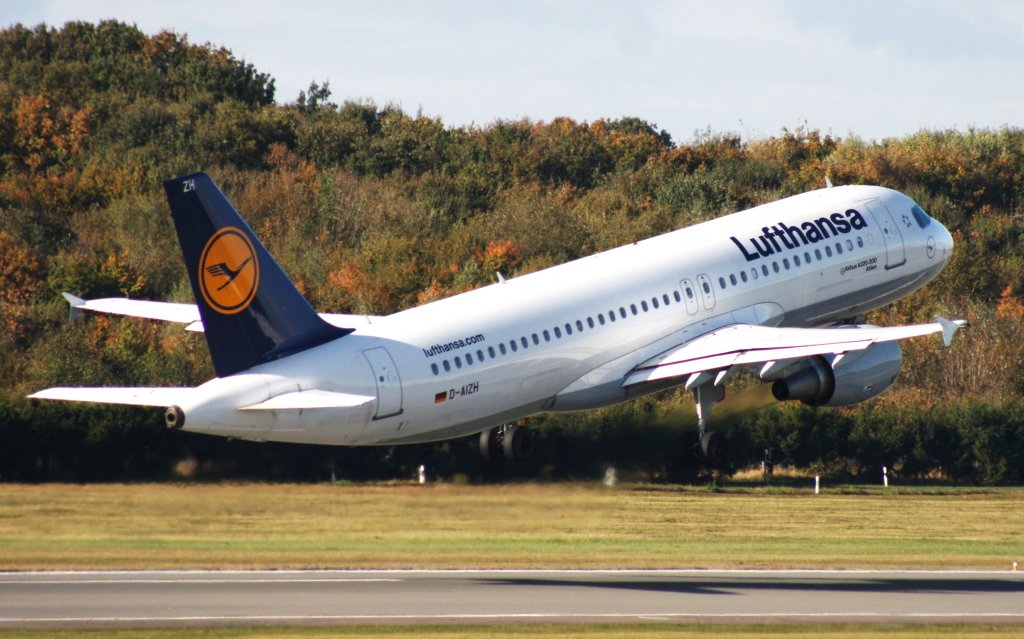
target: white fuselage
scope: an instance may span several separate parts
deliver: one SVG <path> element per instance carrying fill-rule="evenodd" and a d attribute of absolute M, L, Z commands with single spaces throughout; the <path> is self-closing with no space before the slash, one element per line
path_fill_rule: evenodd
<path fill-rule="evenodd" d="M 898 192 L 879 187 L 849 186 L 810 192 L 391 315 L 330 343 L 202 386 L 185 409 L 185 430 L 261 440 L 360 445 L 432 441 L 465 435 L 546 410 L 577 410 L 615 403 L 681 382 L 676 380 L 626 389 L 622 381 L 639 363 L 716 328 L 735 323 L 805 327 L 850 320 L 919 289 L 943 268 L 952 250 L 952 237 L 938 221 L 923 222 L 912 214 L 913 202 Z M 242 411 L 236 410 L 287 393 L 314 389 L 376 398 L 356 407 L 285 411 Z"/>

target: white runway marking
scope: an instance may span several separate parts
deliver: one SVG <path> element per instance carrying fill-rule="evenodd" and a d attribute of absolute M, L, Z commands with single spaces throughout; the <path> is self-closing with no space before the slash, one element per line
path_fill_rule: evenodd
<path fill-rule="evenodd" d="M 225 579 L 221 578 L 201 579 L 139 579 L 135 578 L 127 579 L 90 579 L 60 580 L 32 579 L 10 580 L 0 577 L 0 584 L 33 584 L 56 585 L 107 584 L 115 585 L 132 584 L 250 584 L 297 583 L 361 583 L 402 582 L 400 578 L 283 578 L 276 579 L 266 578 L 247 578 Z"/>
<path fill-rule="evenodd" d="M 989 570 L 792 570 L 486 569 L 414 570 L 261 570 L 81 571 L 0 573 L 0 627 L 86 627 L 146 625 L 341 624 L 567 622 L 671 622 L 758 621 L 769 623 L 829 620 L 852 623 L 904 622 L 1024 623 L 1024 572 Z"/>
<path fill-rule="evenodd" d="M 566 612 L 524 613 L 498 613 L 386 615 L 357 614 L 347 615 L 253 615 L 231 616 L 166 616 L 102 617 L 0 618 L 0 623 L 117 623 L 256 622 L 351 621 L 419 621 L 467 620 L 538 619 L 560 618 L 583 619 L 632 619 L 645 620 L 758 618 L 777 619 L 797 618 L 914 619 L 934 619 L 938 620 L 972 618 L 1009 619 L 1024 619 L 1024 613 L 986 612 L 904 613 L 869 612 L 843 612 L 697 613 L 685 613 L 671 612 L 651 614 L 624 613 L 588 613 Z"/>

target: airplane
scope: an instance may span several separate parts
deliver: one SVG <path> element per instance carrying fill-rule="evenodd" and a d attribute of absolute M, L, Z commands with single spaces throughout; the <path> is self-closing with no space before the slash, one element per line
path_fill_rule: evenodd
<path fill-rule="evenodd" d="M 196 305 L 114 298 L 86 300 L 65 294 L 74 309 L 179 322 L 205 335 L 217 377 L 195 388 L 49 388 L 31 398 L 162 407 L 168 428 L 250 440 L 358 446 L 421 443 L 479 434 L 481 453 L 490 458 L 522 459 L 530 453 L 532 438 L 523 420 L 544 411 L 577 411 L 615 404 L 677 386 L 693 393 L 698 415 L 696 454 L 713 469 L 728 461 L 725 436 L 707 427 L 711 408 L 724 397 L 726 381 L 742 370 L 770 384 L 778 401 L 797 400 L 813 406 L 845 406 L 873 398 L 894 383 L 902 364 L 899 340 L 940 332 L 947 348 L 963 321 L 938 318 L 932 323 L 882 328 L 862 323 L 864 314 L 910 294 L 934 278 L 950 259 L 954 241 L 946 228 L 905 195 L 881 186 L 833 186 L 800 194 L 508 280 L 499 273 L 491 285 L 386 316 L 317 314 L 214 182 L 202 172 L 167 180 L 164 185 Z"/>

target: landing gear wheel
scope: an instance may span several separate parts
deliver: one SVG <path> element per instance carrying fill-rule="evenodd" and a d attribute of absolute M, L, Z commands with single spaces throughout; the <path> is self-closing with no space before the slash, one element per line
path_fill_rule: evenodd
<path fill-rule="evenodd" d="M 496 461 L 501 457 L 503 445 L 502 438 L 501 427 L 486 430 L 480 433 L 479 446 L 482 457 L 487 461 Z"/>
<path fill-rule="evenodd" d="M 708 431 L 700 438 L 700 446 L 704 457 L 709 467 L 713 469 L 721 468 L 726 462 L 728 455 L 728 451 L 726 438 L 720 433 L 712 431 Z"/>
<path fill-rule="evenodd" d="M 523 461 L 529 458 L 533 451 L 533 437 L 531 431 L 526 427 L 518 425 L 506 425 L 502 440 L 502 447 L 507 460 L 516 462 Z"/>

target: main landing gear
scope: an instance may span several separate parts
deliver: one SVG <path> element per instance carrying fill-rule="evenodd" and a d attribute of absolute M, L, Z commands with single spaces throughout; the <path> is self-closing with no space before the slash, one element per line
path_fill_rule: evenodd
<path fill-rule="evenodd" d="M 516 462 L 523 461 L 529 458 L 533 452 L 533 435 L 526 424 L 505 424 L 500 426 L 481 432 L 479 441 L 480 451 L 485 460 L 494 461 L 501 459 Z"/>
<path fill-rule="evenodd" d="M 721 433 L 707 430 L 707 423 L 712 407 L 726 396 L 724 386 L 716 386 L 711 381 L 692 388 L 696 405 L 698 420 L 698 437 L 694 443 L 692 453 L 694 457 L 702 458 L 710 469 L 718 469 L 724 466 L 728 457 L 728 450 L 726 438 Z"/>

